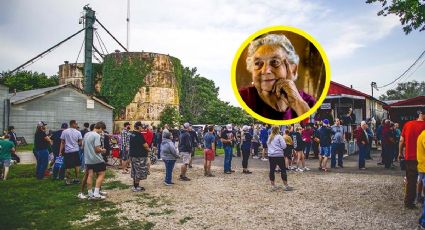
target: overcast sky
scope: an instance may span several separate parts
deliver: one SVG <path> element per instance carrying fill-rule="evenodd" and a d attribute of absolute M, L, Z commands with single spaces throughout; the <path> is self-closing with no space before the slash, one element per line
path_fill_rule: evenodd
<path fill-rule="evenodd" d="M 169 54 L 180 59 L 184 66 L 197 67 L 199 74 L 214 81 L 220 88 L 220 98 L 237 106 L 230 83 L 230 71 L 233 58 L 241 43 L 251 34 L 262 28 L 275 25 L 286 25 L 300 28 L 314 37 L 323 47 L 329 58 L 332 74 L 332 80 L 370 94 L 370 82 L 375 81 L 379 86 L 390 82 L 406 70 L 425 49 L 425 32 L 415 31 L 408 35 L 404 34 L 398 18 L 394 16 L 379 17 L 375 14 L 381 7 L 376 4 L 367 4 L 362 1 L 315 1 L 299 0 L 287 1 L 269 0 L 264 2 L 247 0 L 185 1 L 137 1 L 131 0 L 131 10 L 130 51 L 143 51 Z M 15 0 L 11 1 L 0 0 L 0 32 L 0 71 L 11 70 L 82 28 L 78 21 L 84 6 L 88 3 L 96 12 L 97 17 L 124 45 L 126 42 L 126 30 L 127 0 L 71 1 L 45 0 L 31 1 Z M 83 40 L 83 32 L 26 69 L 44 73 L 50 75 L 57 74 L 59 65 L 66 61 L 75 62 Z M 401 79 L 403 81 L 416 80 L 425 81 L 425 63 L 413 73 Z M 109 52 L 121 48 L 100 28 L 99 33 Z M 374 93 L 380 94 L 396 86 L 395 84 Z M 78 61 L 83 62 L 82 52 Z"/>

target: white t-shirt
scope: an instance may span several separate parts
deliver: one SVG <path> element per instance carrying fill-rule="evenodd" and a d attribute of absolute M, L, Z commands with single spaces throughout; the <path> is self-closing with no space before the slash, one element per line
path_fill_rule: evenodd
<path fill-rule="evenodd" d="M 60 138 L 65 141 L 65 153 L 78 152 L 79 150 L 79 148 L 78 141 L 83 139 L 82 138 L 81 132 L 73 128 L 69 128 L 65 130 L 62 133 Z"/>

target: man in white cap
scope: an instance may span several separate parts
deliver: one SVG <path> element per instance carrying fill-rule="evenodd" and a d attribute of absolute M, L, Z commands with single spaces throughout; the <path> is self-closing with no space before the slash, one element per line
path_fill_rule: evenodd
<path fill-rule="evenodd" d="M 179 179 L 182 181 L 190 181 L 190 179 L 186 176 L 187 168 L 190 162 L 191 158 L 192 144 L 192 140 L 189 131 L 190 124 L 186 122 L 183 126 L 184 129 L 182 130 L 180 135 L 179 137 L 179 141 L 178 148 L 180 153 L 182 157 L 183 164 L 181 167 L 181 174 Z"/>
<path fill-rule="evenodd" d="M 226 129 L 221 132 L 221 141 L 223 144 L 225 154 L 224 163 L 224 173 L 226 174 L 230 174 L 235 171 L 231 169 L 231 164 L 232 158 L 233 152 L 232 154 L 233 146 L 233 142 L 235 139 L 235 135 L 233 131 L 232 126 L 233 125 L 229 124 L 227 126 L 226 124 Z"/>

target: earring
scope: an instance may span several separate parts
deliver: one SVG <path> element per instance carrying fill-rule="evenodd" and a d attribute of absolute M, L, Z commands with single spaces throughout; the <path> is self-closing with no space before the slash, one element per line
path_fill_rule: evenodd
<path fill-rule="evenodd" d="M 254 85 L 254 82 L 251 82 L 251 85 Z"/>

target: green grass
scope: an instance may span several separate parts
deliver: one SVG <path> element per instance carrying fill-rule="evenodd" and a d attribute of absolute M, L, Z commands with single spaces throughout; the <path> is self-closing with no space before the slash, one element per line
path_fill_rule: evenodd
<path fill-rule="evenodd" d="M 35 165 L 17 165 L 10 168 L 10 174 L 7 181 L 0 181 L 1 206 L 0 211 L 0 225 L 2 229 L 15 229 L 19 228 L 28 229 L 62 229 L 77 228 L 69 223 L 69 221 L 81 220 L 88 212 L 97 212 L 102 213 L 109 218 L 103 218 L 97 222 L 93 222 L 93 226 L 103 226 L 108 227 L 117 225 L 116 217 L 110 216 L 115 212 L 115 206 L 112 202 L 106 201 L 79 201 L 76 196 L 79 190 L 79 185 L 65 186 L 63 181 L 54 181 L 50 179 L 45 179 L 40 181 L 35 179 Z M 110 211 L 102 211 L 108 209 Z"/>
<path fill-rule="evenodd" d="M 16 152 L 32 152 L 33 148 L 34 148 L 34 144 L 28 144 L 23 146 L 19 146 L 16 148 Z"/>
<path fill-rule="evenodd" d="M 132 186 L 125 184 L 124 184 L 120 181 L 112 181 L 105 183 L 102 187 L 102 188 L 108 190 L 113 189 L 117 189 L 121 190 L 124 189 L 128 189 Z"/>

